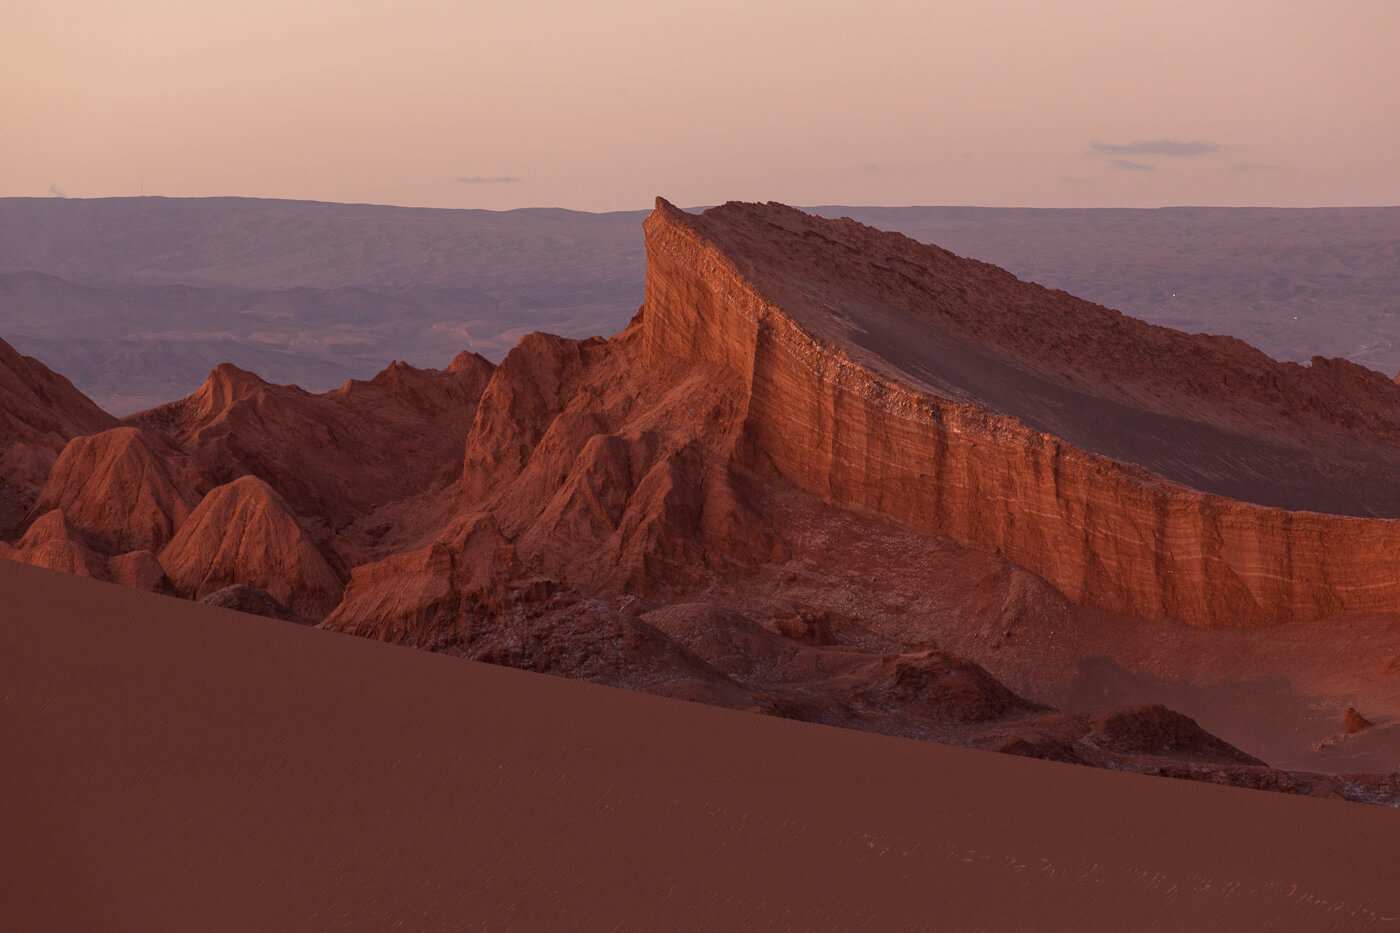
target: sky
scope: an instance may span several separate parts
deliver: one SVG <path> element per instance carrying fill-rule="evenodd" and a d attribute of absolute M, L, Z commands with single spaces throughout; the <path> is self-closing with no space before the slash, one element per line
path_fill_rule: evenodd
<path fill-rule="evenodd" d="M 593 211 L 646 209 L 658 193 L 681 205 L 772 199 L 794 204 L 1139 207 L 1174 205 L 1356 206 L 1400 204 L 1400 1 L 1059 0 L 708 2 L 348 0 L 122 0 L 4 0 L 0 19 L 0 196 L 248 196 L 498 209 L 548 205 Z"/>

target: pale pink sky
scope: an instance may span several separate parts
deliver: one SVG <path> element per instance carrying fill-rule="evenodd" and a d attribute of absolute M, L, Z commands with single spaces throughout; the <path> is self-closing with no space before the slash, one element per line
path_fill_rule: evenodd
<path fill-rule="evenodd" d="M 646 2 L 265 0 L 158 2 L 154 0 L 6 0 L 0 14 L 0 196 L 73 195 L 239 195 L 453 207 L 559 206 L 589 210 L 645 208 L 658 192 L 681 204 L 774 199 L 796 204 L 943 204 L 1079 206 L 1400 204 L 1400 1 L 1376 0 L 1320 2 L 935 0 Z"/>

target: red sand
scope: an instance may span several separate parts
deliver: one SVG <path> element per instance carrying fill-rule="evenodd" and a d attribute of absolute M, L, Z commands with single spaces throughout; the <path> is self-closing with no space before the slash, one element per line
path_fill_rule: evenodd
<path fill-rule="evenodd" d="M 725 929 L 1339 929 L 1400 927 L 1400 812 L 1053 764 L 762 717 L 452 659 L 133 591 L 0 561 L 0 740 L 6 763 L 0 774 L 0 908 L 14 930 Z"/>

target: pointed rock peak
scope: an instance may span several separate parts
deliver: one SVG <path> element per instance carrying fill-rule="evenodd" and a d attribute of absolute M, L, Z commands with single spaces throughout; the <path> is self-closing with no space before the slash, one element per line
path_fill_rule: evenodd
<path fill-rule="evenodd" d="M 260 388 L 267 388 L 270 384 L 255 374 L 229 363 L 224 363 L 214 367 L 200 391 L 209 391 L 231 399 L 241 398 Z"/>
<path fill-rule="evenodd" d="M 242 476 L 225 485 L 210 491 L 201 504 L 212 501 L 247 501 L 260 503 L 265 501 L 270 505 L 284 511 L 289 511 L 286 502 L 279 493 L 263 480 L 250 474 Z"/>
<path fill-rule="evenodd" d="M 374 384 L 384 384 L 395 385 L 400 383 L 407 378 L 411 378 L 422 371 L 403 361 L 395 359 L 371 378 L 370 382 Z"/>
<path fill-rule="evenodd" d="M 171 465 L 175 452 L 164 440 L 134 427 L 124 426 L 90 436 L 74 438 L 59 455 L 38 498 L 35 511 L 62 508 L 73 522 L 90 534 L 95 545 L 110 553 L 161 547 L 199 501 L 194 492 L 198 480 Z"/>
<path fill-rule="evenodd" d="M 229 363 L 224 363 L 215 367 L 198 390 L 190 396 L 174 405 L 185 405 L 201 419 L 227 409 L 237 402 L 273 386 L 255 374 Z"/>
<path fill-rule="evenodd" d="M 656 199 L 654 212 L 644 221 L 644 228 L 659 224 L 665 226 L 678 225 L 685 228 L 693 228 L 697 215 L 689 213 L 679 208 L 659 195 Z"/>
<path fill-rule="evenodd" d="M 264 590 L 305 618 L 321 618 L 338 602 L 342 588 L 341 581 L 292 514 L 282 497 L 261 479 L 247 475 L 210 491 L 158 556 L 172 582 L 183 592 L 198 598 L 237 583 Z"/>
<path fill-rule="evenodd" d="M 103 430 L 117 424 L 117 420 L 100 408 L 63 376 L 54 372 L 37 360 L 20 354 L 7 342 L 0 340 L 0 449 L 15 441 L 42 441 L 55 448 L 72 436 Z"/>
<path fill-rule="evenodd" d="M 188 396 L 170 403 L 129 416 L 125 421 L 162 433 L 189 429 L 193 425 L 213 419 L 242 400 L 276 387 L 255 374 L 228 363 L 223 363 L 214 368 L 201 386 Z"/>
<path fill-rule="evenodd" d="M 487 374 L 494 370 L 495 365 L 478 353 L 464 350 L 460 352 L 451 360 L 446 369 L 447 372 L 456 374 L 481 372 Z"/>
<path fill-rule="evenodd" d="M 1353 735 L 1371 728 L 1374 724 L 1353 707 L 1349 707 L 1345 712 L 1344 717 L 1345 733 L 1348 735 Z"/>
<path fill-rule="evenodd" d="M 18 543 L 18 548 L 29 548 L 55 541 L 65 541 L 80 540 L 79 535 L 61 508 L 54 508 L 44 513 L 33 522 Z"/>
<path fill-rule="evenodd" d="M 217 365 L 210 373 L 207 381 L 221 382 L 230 384 L 249 385 L 267 385 L 266 381 L 253 372 L 241 368 L 231 363 L 226 362 Z"/>

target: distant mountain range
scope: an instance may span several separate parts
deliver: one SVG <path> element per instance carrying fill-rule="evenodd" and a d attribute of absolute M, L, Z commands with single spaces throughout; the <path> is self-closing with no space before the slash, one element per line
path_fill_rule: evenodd
<path fill-rule="evenodd" d="M 642 303 L 645 259 L 638 230 L 646 211 L 592 214 L 550 208 L 492 212 L 231 198 L 132 199 L 0 199 L 0 338 L 48 363 L 109 411 L 124 415 L 190 392 L 222 361 L 318 392 L 372 374 L 394 359 L 440 368 L 463 349 L 497 360 L 524 334 L 538 329 L 574 338 L 620 331 Z M 1177 329 L 1238 336 L 1283 361 L 1338 355 L 1393 376 L 1400 368 L 1400 208 L 1273 209 L 1049 210 L 942 207 L 819 207 L 813 213 L 856 220 L 1003 266 L 1017 275 Z"/>

